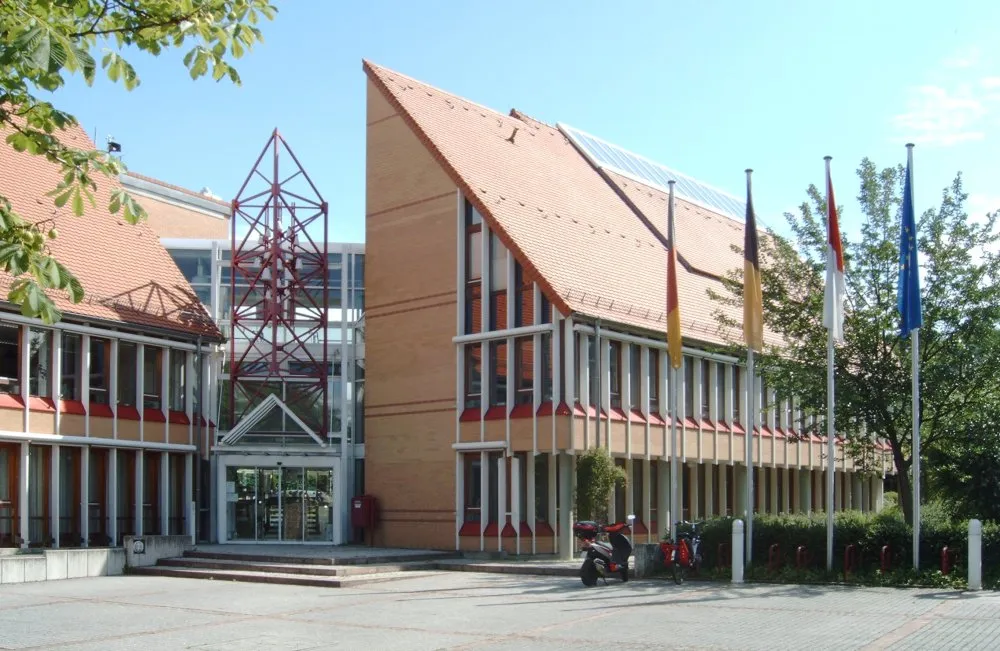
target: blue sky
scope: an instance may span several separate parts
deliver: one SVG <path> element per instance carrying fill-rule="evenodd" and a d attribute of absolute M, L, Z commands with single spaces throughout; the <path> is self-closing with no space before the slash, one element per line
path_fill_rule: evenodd
<path fill-rule="evenodd" d="M 190 80 L 177 55 L 132 58 L 143 83 L 131 94 L 104 81 L 91 89 L 74 82 L 55 96 L 58 105 L 76 114 L 101 147 L 110 133 L 123 145 L 126 164 L 135 171 L 198 190 L 206 186 L 227 200 L 235 194 L 274 127 L 279 128 L 330 205 L 332 240 L 364 241 L 365 91 L 362 57 L 503 112 L 515 107 L 547 123 L 564 122 L 741 196 L 746 166 L 754 168 L 754 196 L 759 221 L 783 231 L 782 212 L 802 202 L 808 183 L 823 184 L 823 155 L 833 155 L 834 182 L 847 234 L 856 222 L 857 164 L 866 155 L 882 167 L 905 160 L 904 142 L 915 141 L 916 202 L 919 212 L 933 204 L 957 171 L 963 171 L 972 214 L 1000 208 L 1000 167 L 996 155 L 1000 126 L 1000 49 L 994 47 L 1000 4 L 976 0 L 951 4 L 891 0 L 824 3 L 786 2 L 526 2 L 279 2 L 277 20 L 263 25 L 266 41 L 238 63 L 244 86 Z"/>

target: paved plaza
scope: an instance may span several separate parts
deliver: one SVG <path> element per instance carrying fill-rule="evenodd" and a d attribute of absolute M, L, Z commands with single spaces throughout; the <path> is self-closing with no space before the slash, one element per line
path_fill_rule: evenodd
<path fill-rule="evenodd" d="M 869 589 L 798 586 L 734 586 L 691 583 L 680 587 L 662 581 L 638 581 L 586 589 L 574 578 L 443 572 L 429 576 L 351 588 L 330 589 L 137 576 L 68 580 L 0 587 L 0 649 L 127 649 L 272 650 L 312 649 L 506 649 L 767 649 L 984 649 L 1000 647 L 1000 595 L 925 590 Z"/>

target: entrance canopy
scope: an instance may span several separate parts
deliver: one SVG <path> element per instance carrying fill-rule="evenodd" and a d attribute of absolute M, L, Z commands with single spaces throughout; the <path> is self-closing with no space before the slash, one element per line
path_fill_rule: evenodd
<path fill-rule="evenodd" d="M 232 446 L 237 444 L 246 437 L 264 436 L 299 436 L 306 435 L 321 447 L 327 447 L 327 442 L 294 413 L 277 395 L 271 393 L 241 419 L 221 440 L 222 444 Z M 262 432 L 256 429 L 274 409 L 278 409 L 298 427 L 298 431 L 277 433 L 271 432 Z"/>

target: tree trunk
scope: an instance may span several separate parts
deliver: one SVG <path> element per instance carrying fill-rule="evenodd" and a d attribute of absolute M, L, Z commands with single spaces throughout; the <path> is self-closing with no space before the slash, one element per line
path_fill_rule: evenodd
<path fill-rule="evenodd" d="M 913 517 L 912 488 L 911 481 L 908 473 L 910 464 L 904 458 L 901 451 L 897 445 L 893 444 L 892 449 L 894 464 L 897 475 L 897 488 L 899 504 L 902 510 L 905 522 L 912 525 Z"/>

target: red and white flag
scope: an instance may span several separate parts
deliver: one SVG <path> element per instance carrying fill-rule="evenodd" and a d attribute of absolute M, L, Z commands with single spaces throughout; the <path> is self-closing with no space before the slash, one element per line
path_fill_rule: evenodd
<path fill-rule="evenodd" d="M 837 211 L 830 171 L 830 159 L 826 160 L 827 187 L 827 216 L 828 236 L 824 314 L 823 321 L 824 325 L 831 333 L 833 340 L 837 343 L 843 343 L 844 307 L 846 291 L 842 244 L 838 221 Z"/>

